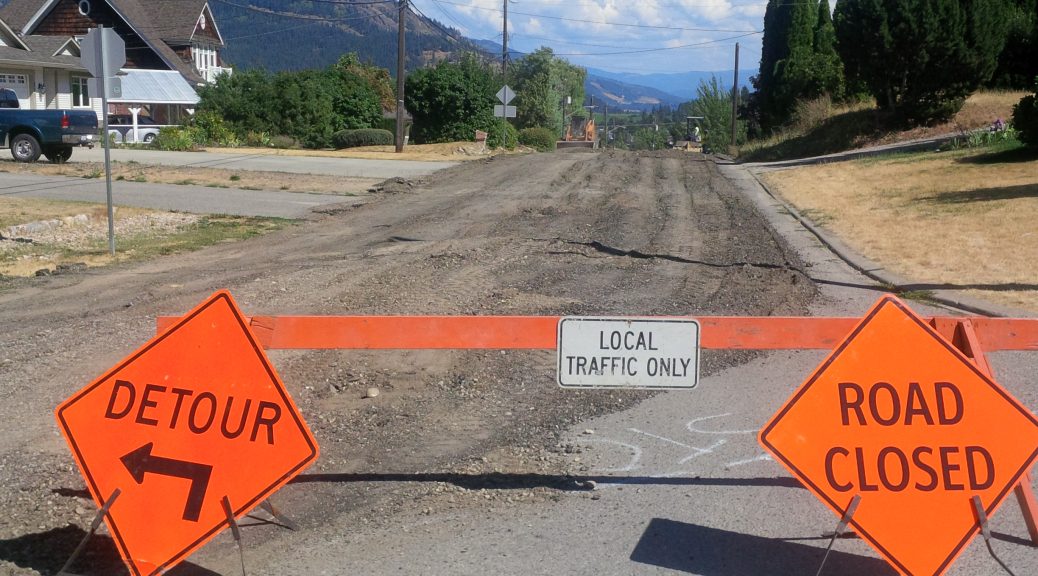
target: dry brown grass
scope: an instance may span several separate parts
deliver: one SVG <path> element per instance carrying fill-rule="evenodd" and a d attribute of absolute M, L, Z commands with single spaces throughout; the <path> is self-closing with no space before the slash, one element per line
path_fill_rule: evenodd
<path fill-rule="evenodd" d="M 97 212 L 106 210 L 105 206 L 90 203 L 53 201 L 11 197 L 2 197 L 0 201 L 0 232 L 11 226 L 37 221 L 55 219 L 82 214 L 87 214 L 93 217 L 106 216 L 106 212 L 102 214 Z"/>
<path fill-rule="evenodd" d="M 321 150 L 250 148 L 207 148 L 208 152 L 244 154 L 258 154 L 288 156 L 306 156 L 395 160 L 432 161 L 447 161 L 456 162 L 484 158 L 491 155 L 510 152 L 495 150 L 491 152 L 481 145 L 471 142 L 452 142 L 454 143 L 407 145 L 402 153 L 396 153 L 394 146 L 379 146 L 361 147 L 338 150 Z"/>
<path fill-rule="evenodd" d="M 913 282 L 963 287 L 978 296 L 1015 307 L 1038 311 L 1038 230 L 1038 160 L 991 162 L 978 151 L 957 151 L 812 166 L 763 174 L 762 178 L 772 190 L 868 258 Z"/>

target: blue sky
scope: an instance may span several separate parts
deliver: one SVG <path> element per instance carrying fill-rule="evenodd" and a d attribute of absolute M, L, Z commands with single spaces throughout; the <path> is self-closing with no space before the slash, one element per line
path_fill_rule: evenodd
<path fill-rule="evenodd" d="M 735 42 L 740 43 L 740 68 L 756 68 L 759 63 L 761 35 L 752 33 L 762 30 L 766 0 L 516 0 L 508 2 L 509 47 L 525 53 L 545 45 L 575 64 L 618 72 L 645 73 L 676 73 L 694 71 L 730 70 L 734 65 Z M 470 38 L 502 41 L 503 0 L 411 0 L 412 4 L 425 15 L 457 29 Z"/>

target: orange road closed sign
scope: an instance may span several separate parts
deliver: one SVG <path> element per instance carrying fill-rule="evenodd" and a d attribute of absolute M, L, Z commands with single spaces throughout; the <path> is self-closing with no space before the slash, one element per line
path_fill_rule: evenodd
<path fill-rule="evenodd" d="M 57 420 L 95 501 L 100 506 L 117 490 L 121 491 L 106 516 L 107 525 L 132 575 L 160 574 L 177 564 L 230 524 L 222 502 L 226 497 L 236 518 L 250 511 L 318 457 L 318 445 L 229 293 L 217 292 L 175 324 L 60 405 L 56 411 Z"/>
<path fill-rule="evenodd" d="M 883 297 L 847 337 L 760 431 L 759 442 L 841 518 L 854 496 L 862 497 L 850 525 L 901 573 L 914 576 L 943 574 L 980 529 L 970 497 L 979 496 L 988 515 L 994 512 L 1038 456 L 1038 420 L 1010 394 L 976 368 L 974 364 L 895 297 Z"/>

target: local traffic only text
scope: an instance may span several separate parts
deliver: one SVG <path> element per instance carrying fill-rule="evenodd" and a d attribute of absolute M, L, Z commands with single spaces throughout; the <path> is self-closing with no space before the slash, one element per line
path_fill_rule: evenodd
<path fill-rule="evenodd" d="M 596 318 L 565 318 L 560 321 L 559 336 L 559 383 L 563 386 L 586 387 L 636 387 L 659 388 L 693 387 L 698 378 L 698 324 L 690 320 L 643 320 Z"/>

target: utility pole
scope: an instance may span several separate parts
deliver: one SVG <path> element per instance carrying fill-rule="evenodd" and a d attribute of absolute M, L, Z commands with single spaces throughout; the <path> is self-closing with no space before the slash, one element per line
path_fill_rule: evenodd
<path fill-rule="evenodd" d="M 737 117 L 739 94 L 738 79 L 739 69 L 739 43 L 735 44 L 735 65 L 732 98 L 732 110 L 731 133 L 731 142 L 730 146 L 733 147 L 737 145 Z"/>
<path fill-rule="evenodd" d="M 408 0 L 399 0 L 398 31 L 397 85 L 396 136 L 396 145 L 395 149 L 396 153 L 402 153 L 404 148 L 405 109 L 404 104 L 405 69 L 405 17 L 408 7 Z"/>
<path fill-rule="evenodd" d="M 504 13 L 503 25 L 502 74 L 504 84 L 507 85 L 507 73 L 508 51 L 508 0 L 503 0 L 503 15 Z"/>

